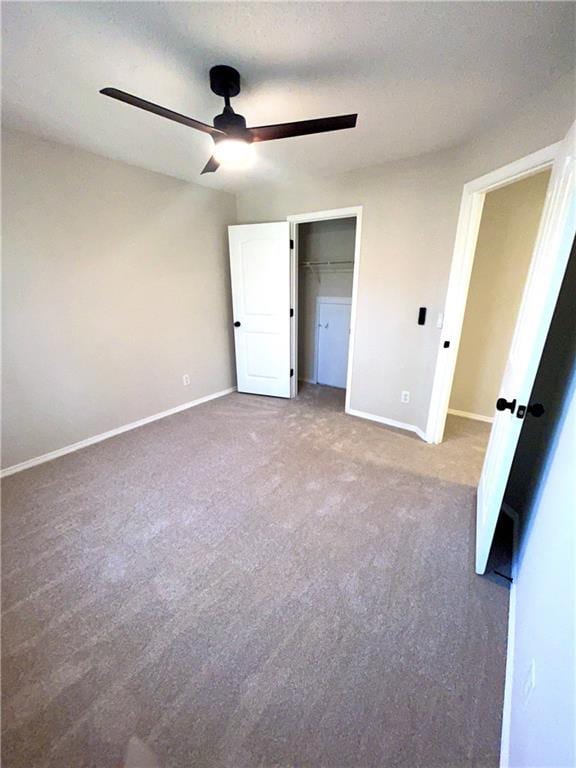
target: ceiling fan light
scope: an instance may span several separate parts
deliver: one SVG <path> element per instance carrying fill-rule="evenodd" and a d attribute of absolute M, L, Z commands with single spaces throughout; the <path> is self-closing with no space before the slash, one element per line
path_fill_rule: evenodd
<path fill-rule="evenodd" d="M 213 155 L 220 165 L 224 168 L 234 169 L 238 170 L 247 168 L 251 166 L 255 159 L 254 148 L 252 144 L 241 139 L 226 138 L 216 142 Z"/>

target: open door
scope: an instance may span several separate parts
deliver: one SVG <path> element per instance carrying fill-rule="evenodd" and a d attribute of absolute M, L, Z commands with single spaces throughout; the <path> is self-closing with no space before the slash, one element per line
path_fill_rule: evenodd
<path fill-rule="evenodd" d="M 238 392 L 290 398 L 291 394 L 291 274 L 289 222 L 229 226 L 229 240 L 237 377 Z"/>
<path fill-rule="evenodd" d="M 576 231 L 575 157 L 576 123 L 560 146 L 554 164 L 530 269 L 501 386 L 497 412 L 491 433 L 478 489 L 476 532 L 476 572 L 481 574 L 485 572 L 489 554 L 523 420 L 531 417 L 527 411 L 535 378 L 568 261 Z"/>

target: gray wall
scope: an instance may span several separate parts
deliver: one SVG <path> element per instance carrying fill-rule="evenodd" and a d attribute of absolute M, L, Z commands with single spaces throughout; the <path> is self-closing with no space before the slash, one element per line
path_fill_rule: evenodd
<path fill-rule="evenodd" d="M 575 499 L 576 500 L 576 372 L 575 367 L 556 432 L 549 445 L 542 473 L 528 508 L 515 581 L 515 624 L 513 637 L 509 638 L 514 650 L 509 751 L 511 768 L 531 768 L 535 766 L 564 767 L 576 765 L 576 531 Z M 536 687 L 526 700 L 524 688 L 533 659 L 536 665 Z"/>
<path fill-rule="evenodd" d="M 338 267 L 334 270 L 322 268 L 299 268 L 298 310 L 299 314 L 298 349 L 299 353 L 298 366 L 299 379 L 313 380 L 314 372 L 316 337 L 316 301 L 319 296 L 352 297 L 353 275 L 353 264 L 349 264 L 347 272 L 339 271 L 345 267 Z M 306 223 L 299 225 L 298 252 L 299 261 L 354 261 L 356 223 L 354 218 L 349 218 Z"/>
<path fill-rule="evenodd" d="M 3 468 L 234 385 L 226 225 L 236 222 L 235 200 L 231 195 L 206 189 L 18 132 L 3 130 L 3 338 Z M 192 383 L 184 388 L 181 377 L 188 372 Z"/>
<path fill-rule="evenodd" d="M 436 314 L 443 310 L 463 184 L 518 158 L 563 138 L 574 118 L 573 77 L 560 78 L 555 88 L 501 116 L 499 123 L 481 137 L 458 148 L 329 178 L 290 178 L 283 184 L 260 185 L 241 191 L 238 196 L 239 221 L 243 223 L 282 220 L 288 215 L 358 205 L 363 205 L 363 215 L 358 305 L 351 401 L 352 408 L 426 429 L 431 390 L 441 334 L 435 326 Z M 418 306 L 429 307 L 428 324 L 423 327 L 417 325 Z M 402 389 L 411 391 L 411 402 L 403 405 L 399 399 Z"/>
<path fill-rule="evenodd" d="M 471 279 L 462 334 L 450 402 L 450 408 L 487 417 L 493 416 L 526 280 L 551 172 L 547 171 L 491 192 L 486 196 Z"/>

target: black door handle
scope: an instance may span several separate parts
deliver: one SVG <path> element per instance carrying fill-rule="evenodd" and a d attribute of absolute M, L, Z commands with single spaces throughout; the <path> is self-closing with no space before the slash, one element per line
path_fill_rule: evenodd
<path fill-rule="evenodd" d="M 512 414 L 516 407 L 516 399 L 508 401 L 504 398 L 498 398 L 496 405 L 496 409 L 499 411 L 504 411 L 509 409 Z"/>
<path fill-rule="evenodd" d="M 527 414 L 529 414 L 536 418 L 541 417 L 545 412 L 543 405 L 539 403 L 535 403 L 527 406 L 523 405 L 519 405 L 517 411 L 517 417 L 521 419 Z"/>
<path fill-rule="evenodd" d="M 234 324 L 235 327 L 239 327 L 241 326 L 241 322 L 239 321 L 235 321 Z"/>

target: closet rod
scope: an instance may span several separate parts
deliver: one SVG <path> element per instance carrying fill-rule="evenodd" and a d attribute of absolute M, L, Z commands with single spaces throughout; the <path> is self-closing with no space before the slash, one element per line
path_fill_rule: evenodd
<path fill-rule="evenodd" d="M 312 261 L 301 262 L 299 266 L 334 266 L 350 264 L 354 264 L 353 260 L 349 261 L 318 261 L 310 262 Z"/>

